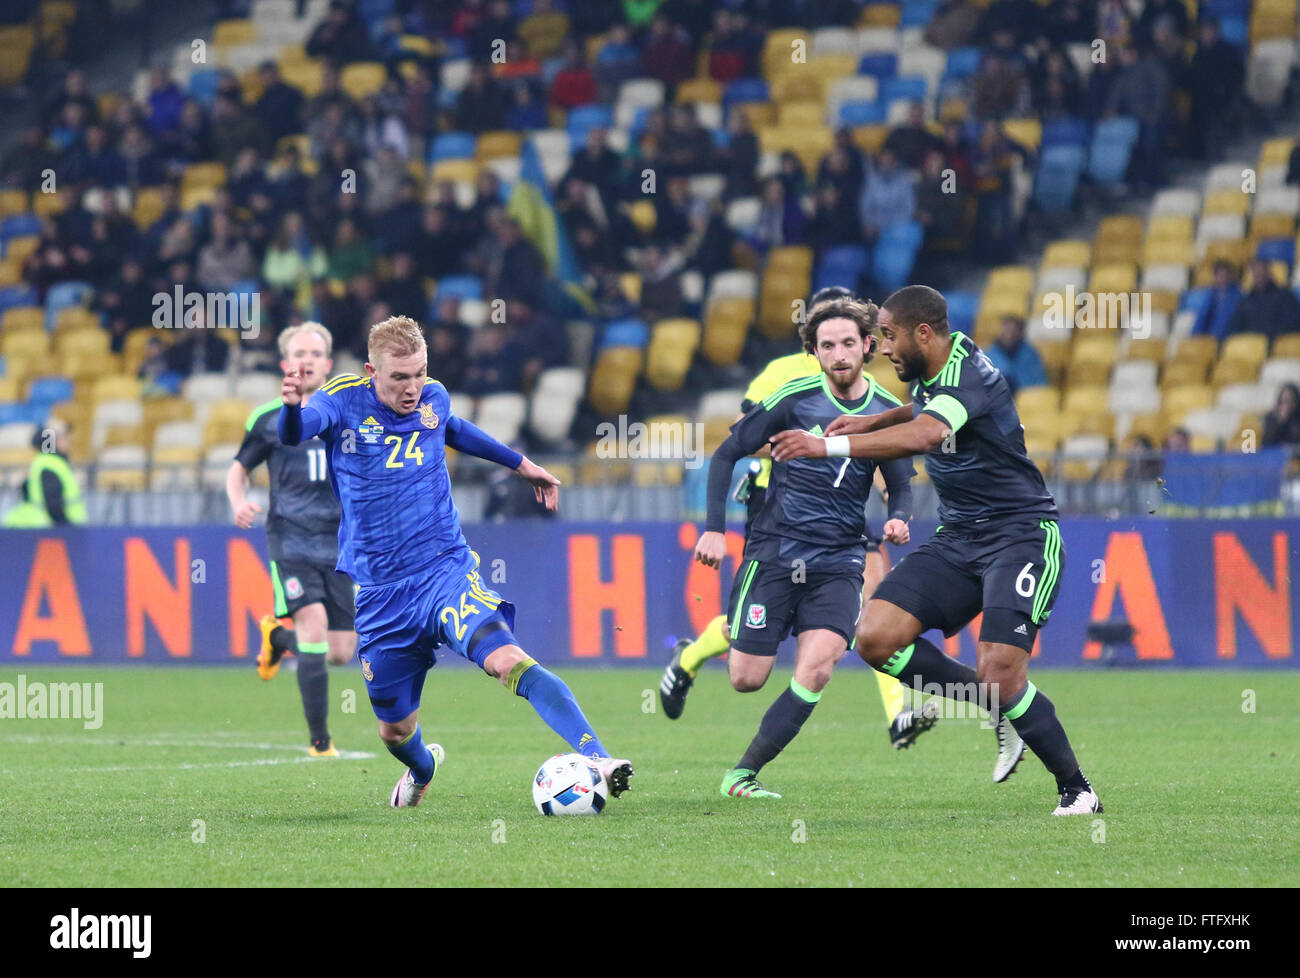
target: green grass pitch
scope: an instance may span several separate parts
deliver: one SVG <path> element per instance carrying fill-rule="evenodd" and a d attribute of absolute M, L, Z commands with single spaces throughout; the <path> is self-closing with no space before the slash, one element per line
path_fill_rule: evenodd
<path fill-rule="evenodd" d="M 1295 834 L 1295 775 L 1300 744 L 1300 675 L 1275 672 L 1039 672 L 1034 678 L 1054 702 L 1106 807 L 1104 815 L 1053 819 L 1054 782 L 1032 754 L 1007 784 L 991 783 L 994 735 L 975 720 L 945 719 L 906 753 L 890 749 L 875 684 L 862 669 L 838 674 L 800 737 L 762 776 L 784 799 L 763 803 L 722 798 L 720 774 L 738 758 L 788 674 L 779 670 L 762 693 L 737 695 L 716 665 L 704 671 L 677 723 L 658 714 L 657 670 L 562 670 L 607 746 L 636 763 L 635 787 L 596 818 L 543 818 L 531 806 L 530 779 L 542 759 L 565 748 L 522 701 L 473 670 L 441 667 L 429 675 L 421 714 L 425 738 L 443 743 L 449 756 L 420 808 L 394 812 L 386 803 L 401 766 L 381 749 L 356 666 L 331 671 L 331 727 L 337 746 L 356 755 L 337 760 L 309 759 L 294 676 L 261 683 L 249 668 L 23 668 L 28 682 L 103 682 L 104 725 L 88 731 L 80 720 L 0 719 L 0 885 L 9 886 L 805 886 L 1300 886 L 1300 847 Z M 0 682 L 15 683 L 20 670 L 6 667 Z"/>

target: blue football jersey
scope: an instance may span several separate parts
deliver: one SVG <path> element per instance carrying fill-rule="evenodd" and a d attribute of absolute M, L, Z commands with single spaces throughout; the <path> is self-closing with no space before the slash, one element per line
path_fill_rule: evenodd
<path fill-rule="evenodd" d="M 446 430 L 452 414 L 448 392 L 438 381 L 427 379 L 415 411 L 401 417 L 378 400 L 370 379 L 347 374 L 332 379 L 312 396 L 306 411 L 315 411 L 321 418 L 320 438 L 328 445 L 330 479 L 342 507 L 337 566 L 362 587 L 396 581 L 421 573 L 433 565 L 439 555 L 454 548 L 467 546 L 453 499 L 446 461 Z"/>

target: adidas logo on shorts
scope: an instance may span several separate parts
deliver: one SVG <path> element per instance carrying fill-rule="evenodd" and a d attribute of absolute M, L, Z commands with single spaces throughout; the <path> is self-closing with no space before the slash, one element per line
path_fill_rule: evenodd
<path fill-rule="evenodd" d="M 1014 631 L 1014 633 L 1017 634 L 1027 635 L 1027 629 L 1026 625 L 1022 622 Z"/>

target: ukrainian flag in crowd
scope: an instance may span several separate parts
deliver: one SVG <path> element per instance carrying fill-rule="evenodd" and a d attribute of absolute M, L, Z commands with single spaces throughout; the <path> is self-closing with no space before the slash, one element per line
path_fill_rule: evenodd
<path fill-rule="evenodd" d="M 551 273 L 568 294 L 590 311 L 594 310 L 594 304 L 580 284 L 580 275 L 565 228 L 556 211 L 537 151 L 531 139 L 526 139 L 523 146 L 520 175 L 513 187 L 507 208 L 509 215 L 518 221 L 525 236 L 539 249 Z"/>

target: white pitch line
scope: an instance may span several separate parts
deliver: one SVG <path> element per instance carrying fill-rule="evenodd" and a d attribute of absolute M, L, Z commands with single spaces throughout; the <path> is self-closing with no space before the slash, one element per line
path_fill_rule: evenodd
<path fill-rule="evenodd" d="M 177 765 L 123 765 L 64 768 L 65 771 L 85 773 L 160 770 L 194 770 L 218 768 L 231 768 L 306 763 L 330 760 L 350 760 L 371 759 L 377 756 L 373 753 L 339 750 L 339 758 L 323 758 L 307 756 L 291 758 L 273 758 L 241 761 L 217 762 L 198 764 L 184 763 Z"/>

